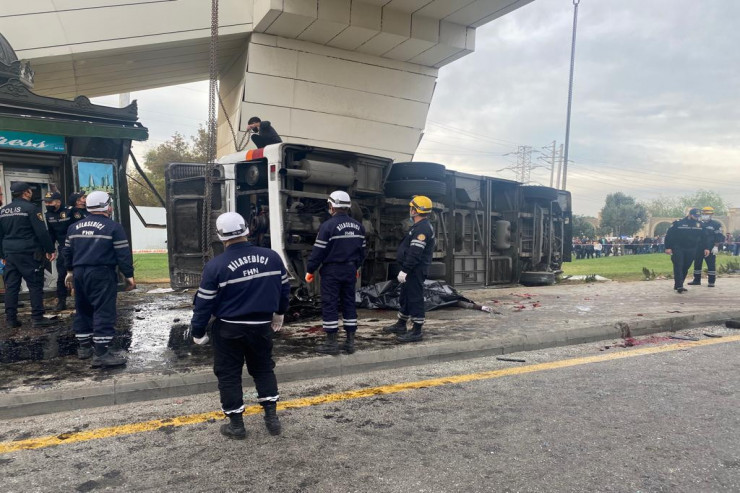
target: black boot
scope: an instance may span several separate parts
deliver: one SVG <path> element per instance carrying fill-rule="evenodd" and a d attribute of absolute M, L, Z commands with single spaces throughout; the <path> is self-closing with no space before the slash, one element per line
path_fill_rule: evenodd
<path fill-rule="evenodd" d="M 690 282 L 687 283 L 687 285 L 701 285 L 701 277 L 699 276 L 694 276 L 694 279 Z"/>
<path fill-rule="evenodd" d="M 105 368 L 121 366 L 126 364 L 126 358 L 120 354 L 115 353 L 111 351 L 107 344 L 95 344 L 95 349 L 92 361 L 91 368 Z"/>
<path fill-rule="evenodd" d="M 397 338 L 398 342 L 404 343 L 411 342 L 416 342 L 421 341 L 423 337 L 421 324 L 414 323 L 411 331 L 410 332 L 398 335 Z"/>
<path fill-rule="evenodd" d="M 276 408 L 277 404 L 274 402 L 267 402 L 262 404 L 264 409 L 264 419 L 266 427 L 271 435 L 275 436 L 280 435 L 281 431 L 281 424 L 276 413 Z"/>
<path fill-rule="evenodd" d="M 243 417 L 242 413 L 231 413 L 227 415 L 229 419 L 229 423 L 221 426 L 220 429 L 221 434 L 229 438 L 234 439 L 241 440 L 246 438 L 246 430 L 244 426 Z"/>
<path fill-rule="evenodd" d="M 90 341 L 80 343 L 77 349 L 77 355 L 79 359 L 84 360 L 93 357 L 94 353 L 93 347 Z"/>
<path fill-rule="evenodd" d="M 355 345 L 354 347 L 355 339 L 355 331 L 346 331 L 346 338 L 345 342 L 343 346 L 343 350 L 348 354 L 353 354 L 355 351 Z"/>
<path fill-rule="evenodd" d="M 401 334 L 405 334 L 407 330 L 406 327 L 407 320 L 398 319 L 395 324 L 386 327 L 382 330 L 387 333 L 394 333 L 399 335 Z"/>
<path fill-rule="evenodd" d="M 316 351 L 323 354 L 335 355 L 339 354 L 339 349 L 337 341 L 337 332 L 327 332 L 325 341 L 321 345 L 317 346 Z"/>
<path fill-rule="evenodd" d="M 67 309 L 66 300 L 66 298 L 59 298 L 54 308 L 54 311 L 62 311 Z"/>

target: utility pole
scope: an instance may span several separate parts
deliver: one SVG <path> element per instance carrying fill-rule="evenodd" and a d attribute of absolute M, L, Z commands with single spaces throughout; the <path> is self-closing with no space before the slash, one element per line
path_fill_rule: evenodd
<path fill-rule="evenodd" d="M 571 52 L 569 87 L 567 113 L 564 156 L 563 163 L 562 185 L 562 189 L 566 190 L 568 160 L 569 154 L 570 128 L 571 112 L 573 85 L 576 38 L 578 7 L 581 0 L 573 0 L 574 10 Z"/>
<path fill-rule="evenodd" d="M 559 147 L 557 162 L 558 162 L 557 181 L 557 188 L 563 190 L 564 190 L 564 186 L 562 186 L 561 181 L 561 174 L 563 167 L 563 156 L 564 146 L 562 143 Z"/>
<path fill-rule="evenodd" d="M 550 188 L 552 188 L 554 184 L 554 180 L 556 163 L 556 141 L 552 141 L 552 146 L 551 157 L 549 162 L 550 166 Z"/>

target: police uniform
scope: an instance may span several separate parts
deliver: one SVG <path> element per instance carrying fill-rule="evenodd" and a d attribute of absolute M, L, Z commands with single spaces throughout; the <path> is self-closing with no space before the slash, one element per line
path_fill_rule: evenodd
<path fill-rule="evenodd" d="M 724 235 L 722 231 L 722 224 L 716 220 L 710 219 L 706 221 L 701 221 L 702 229 L 702 240 L 696 251 L 694 261 L 693 281 L 687 284 L 692 285 L 701 285 L 701 279 L 703 262 L 706 260 L 708 275 L 708 285 L 713 288 L 716 278 L 716 256 L 711 250 L 718 244 L 724 243 Z M 704 249 L 711 251 L 708 256 L 704 258 Z"/>
<path fill-rule="evenodd" d="M 248 372 L 254 379 L 259 403 L 274 414 L 279 396 L 276 377 L 273 371 L 271 325 L 276 314 L 284 314 L 288 308 L 290 290 L 289 277 L 281 258 L 275 251 L 243 241 L 229 245 L 224 252 L 207 263 L 203 271 L 200 286 L 194 298 L 194 311 L 191 323 L 191 334 L 196 341 L 206 337 L 206 328 L 213 315 L 212 335 L 214 350 L 214 372 L 217 376 L 222 410 L 233 423 L 240 423 L 241 436 L 234 436 L 222 428 L 222 433 L 233 438 L 244 438 L 242 415 L 245 408 L 243 399 L 242 372 L 245 360 Z M 224 216 L 240 217 L 241 225 L 240 235 L 246 236 L 247 230 L 242 217 L 235 213 L 226 213 L 219 217 L 217 228 L 222 232 L 223 226 L 218 224 Z M 270 427 L 266 414 L 265 420 L 271 432 L 276 431 Z M 219 232 L 219 238 L 224 239 Z"/>
<path fill-rule="evenodd" d="M 30 189 L 29 184 L 17 182 L 12 185 L 11 190 L 15 197 L 12 202 L 0 209 L 0 257 L 5 260 L 4 280 L 5 284 L 5 312 L 8 325 L 18 327 L 21 325 L 17 318 L 18 299 L 22 280 L 25 280 L 28 288 L 32 310 L 32 326 L 51 326 L 51 321 L 44 319 L 43 293 L 44 265 L 45 254 L 54 254 L 54 246 L 45 225 L 43 215 L 38 207 L 22 197 L 16 195 Z"/>
<path fill-rule="evenodd" d="M 672 226 L 667 230 L 665 241 L 665 248 L 672 250 L 671 259 L 673 263 L 674 289 L 680 292 L 684 291 L 683 284 L 694 257 L 695 253 L 701 242 L 703 237 L 702 226 L 699 220 L 688 217 L 673 222 Z"/>
<path fill-rule="evenodd" d="M 57 245 L 57 249 L 58 255 L 56 260 L 57 278 L 56 292 L 58 301 L 57 309 L 65 309 L 67 295 L 68 291 L 65 285 L 66 268 L 62 251 L 65 245 L 67 230 L 72 221 L 72 216 L 69 209 L 61 205 L 61 195 L 57 192 L 51 192 L 46 194 L 44 201 L 49 202 L 56 200 L 60 200 L 60 206 L 56 209 L 48 205 L 45 215 L 49 233 L 52 243 Z"/>
<path fill-rule="evenodd" d="M 88 211 L 84 208 L 77 208 L 76 203 L 80 198 L 86 195 L 82 192 L 75 192 L 68 197 L 69 213 L 72 219 L 72 222 L 75 222 L 85 218 L 89 215 Z"/>
<path fill-rule="evenodd" d="M 327 334 L 338 333 L 338 306 L 342 307 L 343 326 L 348 336 L 348 341 L 344 348 L 349 352 L 354 352 L 353 336 L 357 328 L 357 312 L 355 300 L 356 273 L 362 266 L 366 253 L 365 229 L 360 222 L 352 218 L 342 209 L 338 209 L 333 216 L 322 224 L 317 235 L 315 243 L 307 264 L 307 272 L 312 275 L 320 266 L 322 314 L 323 329 Z M 335 353 L 335 344 L 331 343 L 333 338 L 328 338 L 328 346 L 318 348 L 320 352 Z"/>
<path fill-rule="evenodd" d="M 101 214 L 91 214 L 85 218 L 74 223 L 69 227 L 63 252 L 68 273 L 73 273 L 76 312 L 73 325 L 80 348 L 89 348 L 91 341 L 94 345 L 93 367 L 104 366 L 117 366 L 126 362 L 121 357 L 114 355 L 108 348 L 115 334 L 118 277 L 116 266 L 128 280 L 133 280 L 134 273 L 133 260 L 129 242 L 122 225 Z M 111 199 L 106 192 L 91 192 L 87 206 L 91 212 L 106 212 Z M 92 356 L 92 352 L 88 352 L 87 357 Z"/>

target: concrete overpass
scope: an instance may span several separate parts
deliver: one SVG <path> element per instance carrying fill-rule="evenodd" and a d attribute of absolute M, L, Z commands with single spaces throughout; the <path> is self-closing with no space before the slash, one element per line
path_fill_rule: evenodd
<path fill-rule="evenodd" d="M 242 131 L 253 114 L 272 122 L 284 139 L 409 159 L 419 143 L 436 82 L 438 69 L 474 51 L 476 28 L 533 1 L 529 0 L 221 0 L 219 22 L 219 92 L 231 121 Z M 8 39 L 20 58 L 30 60 L 35 73 L 35 93 L 68 99 L 83 94 L 91 97 L 154 88 L 208 79 L 210 2 L 206 0 L 36 0 L 27 2 L 5 2 L 0 17 L 0 32 Z M 219 156 L 236 150 L 223 111 L 219 112 Z"/>

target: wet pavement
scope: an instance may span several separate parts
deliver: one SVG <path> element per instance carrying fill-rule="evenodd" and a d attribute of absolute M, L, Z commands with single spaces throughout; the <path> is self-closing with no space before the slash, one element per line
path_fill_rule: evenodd
<path fill-rule="evenodd" d="M 492 314 L 473 309 L 447 308 L 428 312 L 423 345 L 454 341 L 471 341 L 500 337 L 532 337 L 543 333 L 561 332 L 565 334 L 601 324 L 611 327 L 622 327 L 622 336 L 629 340 L 631 326 L 651 324 L 668 327 L 677 319 L 687 321 L 687 317 L 717 313 L 718 319 L 739 309 L 736 293 L 740 291 L 740 276 L 719 278 L 716 289 L 701 286 L 679 296 L 672 289 L 672 281 L 567 283 L 546 287 L 512 287 L 462 291 L 463 295 L 479 303 L 493 308 Z M 72 310 L 59 314 L 57 327 L 45 330 L 31 329 L 27 313 L 20 313 L 25 326 L 18 329 L 0 328 L 0 393 L 12 393 L 54 389 L 60 384 L 79 386 L 108 381 L 123 375 L 174 375 L 207 369 L 212 362 L 211 346 L 200 347 L 182 339 L 190 319 L 192 292 L 163 292 L 162 286 L 145 286 L 138 292 L 120 294 L 116 346 L 128 350 L 129 358 L 126 368 L 100 371 L 89 369 L 89 362 L 77 360 L 71 324 Z M 316 357 L 315 347 L 323 338 L 320 317 L 290 323 L 276 336 L 274 354 L 277 363 Z M 381 328 L 395 320 L 395 312 L 380 310 L 359 310 L 356 347 L 359 352 L 384 350 L 398 346 L 394 336 L 383 333 Z M 310 315 L 310 310 L 304 305 L 292 309 Z"/>

